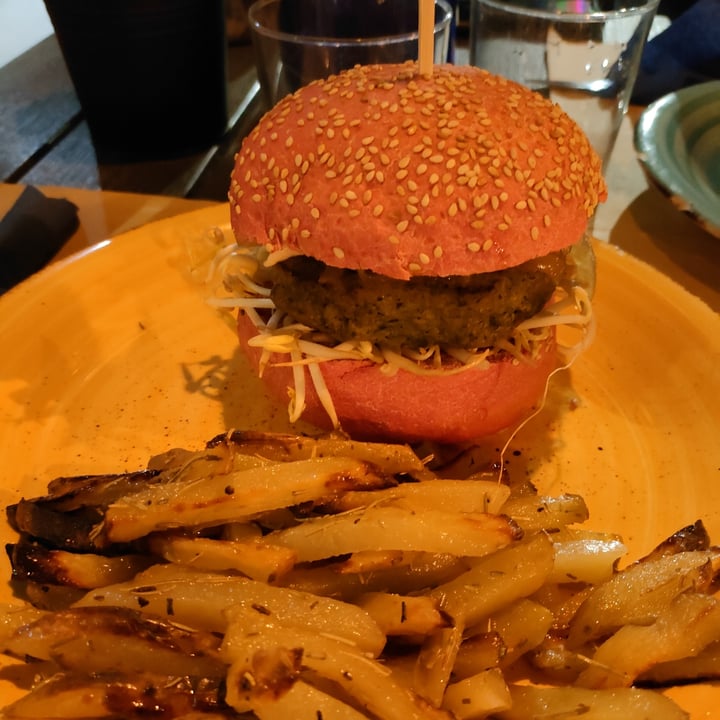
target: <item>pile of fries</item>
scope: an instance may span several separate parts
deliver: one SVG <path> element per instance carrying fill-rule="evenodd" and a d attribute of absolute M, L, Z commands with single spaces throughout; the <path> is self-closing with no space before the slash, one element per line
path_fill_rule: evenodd
<path fill-rule="evenodd" d="M 588 509 L 580 496 L 542 497 L 526 479 L 516 481 L 494 468 L 460 474 L 461 460 L 445 464 L 403 445 L 360 443 L 336 436 L 312 437 L 233 431 L 211 440 L 202 451 L 174 450 L 152 459 L 147 470 L 125 474 L 55 479 L 44 497 L 20 501 L 6 510 L 19 539 L 8 548 L 16 590 L 30 602 L 4 607 L 0 620 L 0 650 L 33 666 L 35 686 L 4 710 L 4 718 L 248 718 L 316 720 L 368 718 L 395 720 L 494 718 L 673 719 L 688 715 L 657 689 L 672 684 L 720 678 L 720 549 L 713 547 L 701 522 L 679 531 L 641 559 L 618 569 L 626 550 L 620 538 L 584 529 Z"/>

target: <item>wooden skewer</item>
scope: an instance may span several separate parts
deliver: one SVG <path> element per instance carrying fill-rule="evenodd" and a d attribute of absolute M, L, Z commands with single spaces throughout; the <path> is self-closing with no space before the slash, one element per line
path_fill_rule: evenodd
<path fill-rule="evenodd" d="M 419 70 L 422 75 L 431 75 L 433 71 L 434 51 L 434 0 L 418 0 L 419 20 L 418 30 L 419 40 Z"/>

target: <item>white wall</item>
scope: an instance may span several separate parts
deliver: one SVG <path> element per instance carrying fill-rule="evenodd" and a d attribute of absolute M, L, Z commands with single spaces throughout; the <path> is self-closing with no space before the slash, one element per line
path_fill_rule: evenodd
<path fill-rule="evenodd" d="M 42 0 L 0 0 L 0 67 L 1 67 L 54 32 Z"/>

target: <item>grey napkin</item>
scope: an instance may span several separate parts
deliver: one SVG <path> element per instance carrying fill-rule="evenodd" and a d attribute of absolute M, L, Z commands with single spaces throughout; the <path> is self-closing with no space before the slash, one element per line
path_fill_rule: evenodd
<path fill-rule="evenodd" d="M 47 264 L 78 227 L 77 207 L 68 200 L 49 198 L 34 187 L 27 186 L 12 207 L 0 221 L 0 293 L 4 292 L 39 270 Z"/>

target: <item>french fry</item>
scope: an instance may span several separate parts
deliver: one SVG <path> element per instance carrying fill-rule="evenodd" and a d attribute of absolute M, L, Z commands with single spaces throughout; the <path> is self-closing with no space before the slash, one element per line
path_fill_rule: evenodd
<path fill-rule="evenodd" d="M 692 588 L 706 587 L 714 575 L 713 563 L 717 561 L 719 550 L 682 552 L 635 564 L 616 574 L 608 581 L 595 587 L 581 606 L 571 622 L 568 643 L 569 647 L 576 648 L 590 641 L 608 634 L 626 624 L 648 624 L 661 614 L 675 596 Z"/>
<path fill-rule="evenodd" d="M 585 522 L 589 517 L 589 511 L 583 498 L 575 494 L 567 494 L 556 497 L 541 496 L 533 493 L 511 497 L 503 506 L 501 511 L 513 518 L 524 531 L 555 530 L 572 524 Z"/>
<path fill-rule="evenodd" d="M 425 477 L 428 473 L 424 464 L 410 446 L 396 443 L 366 442 L 357 441 L 332 433 L 315 437 L 300 435 L 235 430 L 215 437 L 207 443 L 207 449 L 214 452 L 224 448 L 226 452 L 247 454 L 262 457 L 275 462 L 290 462 L 325 457 L 346 457 L 373 464 L 381 471 L 389 475 L 404 474 L 416 477 Z"/>
<path fill-rule="evenodd" d="M 553 615 L 548 609 L 536 602 L 523 598 L 506 607 L 492 616 L 489 623 L 490 629 L 498 634 L 503 644 L 505 651 L 500 662 L 500 666 L 509 666 L 522 655 L 540 645 L 545 638 L 553 623 Z"/>
<path fill-rule="evenodd" d="M 389 563 L 385 567 L 370 569 L 364 568 L 362 561 L 355 565 L 353 558 L 361 553 L 351 555 L 349 559 L 312 566 L 299 566 L 280 579 L 279 585 L 340 599 L 350 602 L 366 592 L 391 592 L 401 594 L 412 593 L 447 582 L 468 569 L 469 565 L 466 559 L 447 554 L 403 552 L 401 561 L 395 564 Z M 378 554 L 371 551 L 373 563 L 378 559 Z"/>
<path fill-rule="evenodd" d="M 400 636 L 412 638 L 426 636 L 438 629 L 448 626 L 448 620 L 440 611 L 436 600 L 426 595 L 412 596 L 387 593 L 372 592 L 361 596 L 356 602 L 358 606 L 365 610 L 375 621 L 386 636 Z"/>
<path fill-rule="evenodd" d="M 211 538 L 156 535 L 150 540 L 150 547 L 155 554 L 172 563 L 212 572 L 238 571 L 251 578 L 265 582 L 273 582 L 290 571 L 295 566 L 296 556 L 294 551 L 288 548 L 271 544 L 258 539 L 253 539 L 245 541 L 217 540 Z"/>
<path fill-rule="evenodd" d="M 351 491 L 344 494 L 333 503 L 333 508 L 340 512 L 368 506 L 371 503 L 375 505 L 391 501 L 415 511 L 429 510 L 440 510 L 448 512 L 456 512 L 460 509 L 467 513 L 499 513 L 510 492 L 509 487 L 496 481 L 470 479 L 466 480 L 442 479 L 436 479 L 423 482 L 402 483 L 397 486 L 369 493 L 360 491 Z"/>
<path fill-rule="evenodd" d="M 708 645 L 696 655 L 657 663 L 638 676 L 637 683 L 641 685 L 656 686 L 666 686 L 697 681 L 720 679 L 720 640 L 716 640 Z"/>
<path fill-rule="evenodd" d="M 453 717 L 459 720 L 473 720 L 477 718 L 484 718 L 510 708 L 512 703 L 510 693 L 503 674 L 498 668 L 492 668 L 447 686 L 443 701 L 443 708 L 452 713 Z"/>
<path fill-rule="evenodd" d="M 581 582 L 596 584 L 611 579 L 614 574 L 618 561 L 627 553 L 627 548 L 619 537 L 610 534 L 565 528 L 553 536 L 555 555 L 554 568 L 549 580 L 556 583 Z"/>
<path fill-rule="evenodd" d="M 91 592 L 75 605 L 79 607 L 92 606 L 142 608 L 143 612 L 170 617 L 177 622 L 192 627 L 215 632 L 224 632 L 227 626 L 226 613 L 230 608 L 254 607 L 270 618 L 278 618 L 284 622 L 301 625 L 315 632 L 333 633 L 355 644 L 368 654 L 377 656 L 385 644 L 385 636 L 366 612 L 354 605 L 288 588 L 280 588 L 239 576 L 200 572 L 178 566 L 158 565 L 150 568 L 137 576 L 134 581 L 104 588 L 101 592 Z"/>
<path fill-rule="evenodd" d="M 95 672 L 136 673 L 147 673 L 214 678 L 222 678 L 225 673 L 225 665 L 218 656 L 219 641 L 214 634 L 201 631 L 191 631 L 159 619 L 141 615 L 133 610 L 118 608 L 84 607 L 39 615 L 37 619 L 17 627 L 3 638 L 3 650 L 19 657 L 29 657 L 53 661 L 60 668 L 88 674 Z"/>
<path fill-rule="evenodd" d="M 96 588 L 130 579 L 136 574 L 150 565 L 153 559 L 138 553 L 108 557 L 92 553 L 78 553 L 48 548 L 40 544 L 22 540 L 17 543 L 7 546 L 13 569 L 13 576 L 16 580 L 86 589 Z"/>
<path fill-rule="evenodd" d="M 457 653 L 453 667 L 451 677 L 451 681 L 458 681 L 500 666 L 501 661 L 505 657 L 507 650 L 499 633 L 495 632 L 485 632 L 468 638 L 463 641 Z"/>
<path fill-rule="evenodd" d="M 474 567 L 450 581 L 431 590 L 429 594 L 440 599 L 440 605 L 455 621 L 470 628 L 501 608 L 520 598 L 530 596 L 542 586 L 553 570 L 554 555 L 552 543 L 546 535 L 539 533 L 477 561 Z"/>
<path fill-rule="evenodd" d="M 387 550 L 381 551 L 368 550 L 353 553 L 346 559 L 337 564 L 337 572 L 341 574 L 366 574 L 406 566 L 411 563 L 419 553 L 399 550 Z"/>
<path fill-rule="evenodd" d="M 720 600 L 699 594 L 681 594 L 674 599 L 652 624 L 644 626 L 638 625 L 626 625 L 621 628 L 597 649 L 588 668 L 582 672 L 577 681 L 578 685 L 590 688 L 628 687 L 642 674 L 658 663 L 676 660 L 696 655 L 705 647 L 716 641 L 720 636 Z"/>
<path fill-rule="evenodd" d="M 212 712 L 221 704 L 222 687 L 220 682 L 212 683 L 206 679 L 183 678 L 145 674 L 126 676 L 55 674 L 40 684 L 34 691 L 4 708 L 2 717 L 13 720 L 48 720 L 59 718 L 98 720 L 105 718 L 113 720 L 120 717 L 119 710 L 124 718 L 161 717 L 171 720 L 175 718 L 185 720 L 227 720 L 227 713 Z"/>
<path fill-rule="evenodd" d="M 261 720 L 310 720 L 366 720 L 367 716 L 341 700 L 301 680 L 296 680 L 286 692 L 270 698 L 255 697 L 253 703 L 253 712 Z"/>
<path fill-rule="evenodd" d="M 569 718 L 580 717 L 584 720 L 675 720 L 688 720 L 688 715 L 669 699 L 658 693 L 647 690 L 626 688 L 603 691 L 572 687 L 552 687 L 548 688 L 510 685 L 510 693 L 512 704 L 509 709 L 498 712 L 495 717 L 499 720 L 527 720 L 531 718 Z"/>
<path fill-rule="evenodd" d="M 463 637 L 463 628 L 461 624 L 456 624 L 451 627 L 439 629 L 426 639 L 417 657 L 413 678 L 413 686 L 416 692 L 424 697 L 434 706 L 440 706 L 450 678 Z"/>
<path fill-rule="evenodd" d="M 355 705 L 384 720 L 451 720 L 446 713 L 432 708 L 395 680 L 385 667 L 361 652 L 357 647 L 330 636 L 274 622 L 251 608 L 233 608 L 229 615 L 230 623 L 223 642 L 223 653 L 231 664 L 227 679 L 227 699 L 229 704 L 240 712 L 252 711 L 256 696 L 265 697 L 279 682 L 291 682 L 308 671 L 335 684 L 354 701 Z M 276 654 L 279 648 L 285 651 L 285 657 L 278 662 Z M 271 662 L 265 662 L 269 652 Z"/>
<path fill-rule="evenodd" d="M 382 505 L 359 509 L 340 514 L 310 519 L 297 526 L 274 532 L 267 536 L 267 541 L 295 549 L 299 562 L 310 562 L 360 551 L 377 550 L 404 550 L 472 556 L 482 556 L 508 545 L 520 536 L 518 529 L 507 517 L 480 513 L 466 514 L 427 510 L 413 513 L 400 506 Z"/>
<path fill-rule="evenodd" d="M 619 537 L 578 527 L 589 514 L 580 496 L 542 497 L 528 478 L 473 471 L 482 466 L 472 450 L 459 456 L 436 448 L 423 461 L 411 447 L 357 442 L 335 435 L 316 437 L 232 431 L 212 439 L 201 452 L 174 449 L 152 459 L 146 472 L 53 480 L 46 496 L 10 505 L 7 516 L 20 537 L 9 549 L 15 578 L 35 607 L 0 607 L 0 652 L 34 659 L 38 686 L 4 712 L 7 718 L 142 717 L 148 696 L 167 720 L 202 720 L 246 716 L 260 719 L 427 720 L 565 717 L 673 720 L 686 716 L 674 703 L 652 690 L 631 688 L 720 677 L 720 554 L 700 521 L 680 530 L 632 565 L 616 569 L 626 549 Z M 507 683 L 529 675 L 559 687 L 530 687 Z"/>
<path fill-rule="evenodd" d="M 701 550 L 709 550 L 711 547 L 710 537 L 701 519 L 678 530 L 658 544 L 652 551 L 637 562 L 644 562 L 657 559 L 680 552 L 689 552 Z"/>
<path fill-rule="evenodd" d="M 97 528 L 97 534 L 104 536 L 111 542 L 127 542 L 144 536 L 152 532 L 172 528 L 217 525 L 232 521 L 249 520 L 264 512 L 328 498 L 339 492 L 354 488 L 366 488 L 384 486 L 387 482 L 362 461 L 340 457 L 327 457 L 286 463 L 277 463 L 187 482 L 175 482 L 152 486 L 134 495 L 117 500 L 106 511 L 103 521 Z"/>

